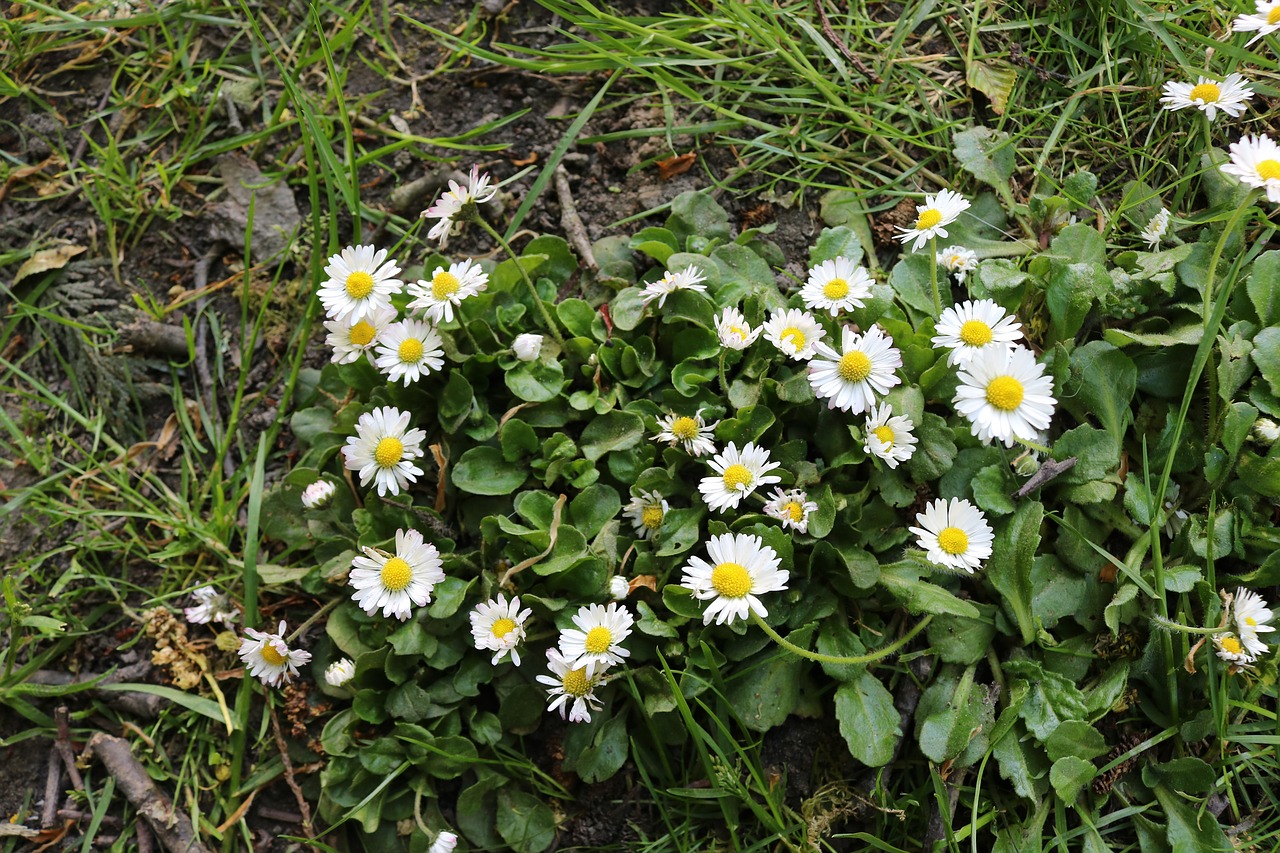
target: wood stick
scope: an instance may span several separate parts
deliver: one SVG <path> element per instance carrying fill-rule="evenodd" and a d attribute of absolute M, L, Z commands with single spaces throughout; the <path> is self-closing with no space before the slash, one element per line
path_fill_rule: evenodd
<path fill-rule="evenodd" d="M 286 782 L 294 794 L 301 813 L 304 833 L 308 838 L 314 838 L 315 834 L 312 824 L 309 804 L 306 800 L 295 778 L 293 767 L 280 727 L 274 706 L 268 703 L 268 708 L 273 731 L 278 750 L 282 760 Z"/>
<path fill-rule="evenodd" d="M 561 225 L 570 243 L 581 257 L 581 265 L 592 271 L 598 270 L 599 266 L 594 256 L 588 234 L 574 203 L 568 179 L 568 174 L 563 165 L 558 165 L 553 175 L 558 199 L 561 210 Z"/>
<path fill-rule="evenodd" d="M 76 758 L 70 741 L 69 724 L 69 710 L 64 704 L 56 708 L 54 714 L 57 730 L 57 737 L 55 741 L 55 747 L 59 752 L 71 783 L 75 790 L 84 791 L 83 779 L 76 764 Z"/>
<path fill-rule="evenodd" d="M 51 828 L 56 822 L 59 803 L 61 798 L 62 758 L 56 742 L 50 749 L 41 821 L 41 827 L 45 829 Z"/>

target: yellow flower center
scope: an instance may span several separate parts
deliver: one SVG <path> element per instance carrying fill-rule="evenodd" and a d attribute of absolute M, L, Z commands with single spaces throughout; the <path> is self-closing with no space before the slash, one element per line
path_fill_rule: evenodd
<path fill-rule="evenodd" d="M 750 486 L 753 481 L 753 475 L 747 467 L 741 464 L 736 463 L 727 467 L 723 473 L 723 480 L 727 488 L 735 491 L 745 486 Z"/>
<path fill-rule="evenodd" d="M 1022 384 L 1011 376 L 1000 376 L 990 382 L 986 390 L 986 399 L 994 407 L 1002 411 L 1013 411 L 1018 408 L 1024 397 L 1024 389 Z"/>
<path fill-rule="evenodd" d="M 782 331 L 778 338 L 782 341 L 789 341 L 798 351 L 804 348 L 806 341 L 806 336 L 801 330 L 795 327 L 788 327 Z"/>
<path fill-rule="evenodd" d="M 1256 627 L 1258 623 L 1254 618 L 1250 617 L 1245 617 L 1244 622 L 1251 627 Z"/>
<path fill-rule="evenodd" d="M 1227 636 L 1221 640 L 1221 647 L 1230 654 L 1239 654 L 1243 652 L 1243 646 L 1235 637 Z"/>
<path fill-rule="evenodd" d="M 727 562 L 719 564 L 712 570 L 711 583 L 714 589 L 721 595 L 728 598 L 741 598 L 747 595 L 751 590 L 751 578 L 745 567 L 736 563 Z"/>
<path fill-rule="evenodd" d="M 587 653 L 594 654 L 601 654 L 607 651 L 612 644 L 612 635 L 610 629 L 604 626 L 598 626 L 591 629 L 586 635 L 584 646 Z"/>
<path fill-rule="evenodd" d="M 892 429 L 886 425 L 874 428 L 873 432 L 880 441 L 888 447 L 892 447 L 895 435 Z"/>
<path fill-rule="evenodd" d="M 839 376 L 846 381 L 856 383 L 864 380 L 872 373 L 872 365 L 868 356 L 860 351 L 853 351 L 843 355 L 840 360 L 837 369 Z"/>
<path fill-rule="evenodd" d="M 352 344 L 361 347 L 367 346 L 373 339 L 376 334 L 376 328 L 366 320 L 362 320 L 350 328 L 349 333 L 349 339 Z"/>
<path fill-rule="evenodd" d="M 744 340 L 748 337 L 749 333 L 745 328 L 735 325 L 730 327 L 730 332 L 741 340 Z"/>
<path fill-rule="evenodd" d="M 939 225 L 942 221 L 943 217 L 940 211 L 933 208 L 929 208 L 919 213 L 915 226 L 916 230 L 921 231 L 933 228 Z"/>
<path fill-rule="evenodd" d="M 959 555 L 965 553 L 968 547 L 968 536 L 959 528 L 952 526 L 943 529 L 938 535 L 939 547 L 946 553 L 952 555 Z"/>
<path fill-rule="evenodd" d="M 984 322 L 976 319 L 967 320 L 962 326 L 959 335 L 960 339 L 967 345 L 975 347 L 981 347 L 991 342 L 993 338 L 992 328 Z"/>
<path fill-rule="evenodd" d="M 286 657 L 280 654 L 272 643 L 265 643 L 261 650 L 261 655 L 264 661 L 273 666 L 283 666 L 286 662 Z"/>
<path fill-rule="evenodd" d="M 364 271 L 354 271 L 349 274 L 345 283 L 345 290 L 352 299 L 362 299 L 366 297 L 373 291 L 374 281 L 371 275 Z"/>
<path fill-rule="evenodd" d="M 400 345 L 398 349 L 398 356 L 401 361 L 407 364 L 415 364 L 422 359 L 424 352 L 424 346 L 421 340 L 413 338 L 406 338 Z"/>
<path fill-rule="evenodd" d="M 804 507 L 800 502 L 793 500 L 784 504 L 782 508 L 792 522 L 797 524 L 803 521 L 804 515 Z"/>
<path fill-rule="evenodd" d="M 403 443 L 395 437 L 385 437 L 378 442 L 373 453 L 374 460 L 379 466 L 384 468 L 392 466 L 400 462 L 403 455 Z"/>
<path fill-rule="evenodd" d="M 585 667 L 567 671 L 562 678 L 562 688 L 566 694 L 576 697 L 582 697 L 591 692 L 591 683 L 586 675 Z"/>
<path fill-rule="evenodd" d="M 1269 159 L 1261 161 L 1257 165 L 1257 171 L 1260 178 L 1267 180 L 1280 179 L 1280 161 Z"/>
<path fill-rule="evenodd" d="M 494 621 L 491 628 L 491 632 L 495 638 L 502 639 L 516 628 L 516 623 L 510 618 L 503 617 Z"/>
<path fill-rule="evenodd" d="M 441 270 L 435 274 L 432 280 L 432 294 L 435 299 L 441 301 L 446 299 L 452 296 L 460 290 L 460 282 L 457 277 L 447 271 Z"/>
<path fill-rule="evenodd" d="M 651 530 L 656 530 L 661 526 L 664 518 L 664 514 L 661 504 L 657 505 L 648 505 L 643 508 L 641 514 L 641 522 L 643 526 Z"/>
<path fill-rule="evenodd" d="M 1268 25 L 1273 26 L 1280 24 L 1280 6 L 1275 6 L 1268 11 L 1267 20 Z"/>
<path fill-rule="evenodd" d="M 381 571 L 381 582 L 386 589 L 397 592 L 406 588 L 411 582 L 413 575 L 412 569 L 407 561 L 397 556 L 389 559 L 384 565 Z"/>
<path fill-rule="evenodd" d="M 1216 102 L 1220 98 L 1221 92 L 1219 87 L 1212 83 L 1200 83 L 1192 88 L 1189 95 L 1189 99 L 1194 101 L 1198 100 L 1204 103 Z"/>
<path fill-rule="evenodd" d="M 698 437 L 699 431 L 699 427 L 697 422 L 693 417 L 682 416 L 676 418 L 672 423 L 670 430 L 673 435 L 678 439 L 682 441 L 691 441 Z"/>
<path fill-rule="evenodd" d="M 837 300 L 844 299 L 849 293 L 850 288 L 846 280 L 841 278 L 832 278 L 823 288 L 823 293 L 826 298 L 830 300 Z"/>

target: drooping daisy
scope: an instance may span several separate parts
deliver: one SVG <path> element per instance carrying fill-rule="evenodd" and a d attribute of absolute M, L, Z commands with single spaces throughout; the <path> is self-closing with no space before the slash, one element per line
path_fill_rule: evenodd
<path fill-rule="evenodd" d="M 394 496 L 425 472 L 411 461 L 424 455 L 421 445 L 427 434 L 423 429 L 408 429 L 410 413 L 387 405 L 361 415 L 356 426 L 356 435 L 346 439 L 346 445 L 343 449 L 345 468 L 359 472 L 361 487 L 374 482 L 380 497 L 388 491 Z"/>
<path fill-rule="evenodd" d="M 902 380 L 893 372 L 902 365 L 901 353 L 877 324 L 862 336 L 845 327 L 842 331 L 842 351 L 838 352 L 823 342 L 817 345 L 818 357 L 811 361 L 808 378 L 816 397 L 829 399 L 829 408 L 860 414 L 873 406 L 877 395 L 884 395 Z"/>
<path fill-rule="evenodd" d="M 819 508 L 817 503 L 808 500 L 807 493 L 801 489 L 783 490 L 775 488 L 763 508 L 765 514 L 781 521 L 784 528 L 789 527 L 801 533 L 807 533 L 810 515 Z"/>
<path fill-rule="evenodd" d="M 656 419 L 660 430 L 653 440 L 668 442 L 671 446 L 682 445 L 685 451 L 695 457 L 716 452 L 713 439 L 714 429 L 718 421 L 708 425 L 702 420 L 700 409 L 693 417 L 673 414 Z"/>
<path fill-rule="evenodd" d="M 1230 633 L 1213 635 L 1212 640 L 1219 658 L 1241 668 L 1252 668 L 1252 664 L 1256 661 L 1257 655 L 1250 652 L 1240 638 Z"/>
<path fill-rule="evenodd" d="M 468 183 L 465 187 L 452 180 L 449 181 L 449 189 L 443 192 L 433 205 L 422 213 L 422 218 L 434 219 L 438 220 L 428 232 L 428 239 L 438 240 L 441 248 L 445 247 L 450 236 L 460 231 L 463 218 L 459 216 L 467 205 L 477 205 L 487 202 L 493 198 L 497 191 L 496 186 L 490 186 L 491 179 L 488 173 L 480 174 L 477 166 L 472 166 L 468 176 Z"/>
<path fill-rule="evenodd" d="M 740 451 L 732 441 L 723 451 L 712 458 L 709 463 L 716 473 L 701 479 L 698 488 L 711 509 L 722 511 L 729 508 L 736 508 L 741 500 L 757 488 L 780 482 L 780 477 L 767 473 L 781 464 L 769 461 L 769 452 L 749 441 Z"/>
<path fill-rule="evenodd" d="M 993 300 L 984 299 L 975 301 L 966 301 L 958 305 L 945 308 L 936 326 L 937 335 L 932 338 L 932 346 L 949 349 L 948 364 L 952 366 L 969 362 L 976 354 L 990 350 L 1006 350 L 1022 337 L 1021 326 L 1014 316 L 1008 314 Z"/>
<path fill-rule="evenodd" d="M 661 527 L 669 508 L 668 503 L 660 493 L 641 490 L 637 494 L 623 510 L 624 514 L 631 522 L 637 537 L 641 539 L 650 539 Z"/>
<path fill-rule="evenodd" d="M 456 834 L 446 831 L 441 831 L 431 844 L 427 853 L 453 853 L 458 843 L 458 838 Z"/>
<path fill-rule="evenodd" d="M 885 404 L 871 407 L 865 427 L 864 446 L 868 453 L 881 459 L 893 470 L 898 464 L 909 460 L 914 452 L 917 440 L 913 433 L 914 426 L 908 417 L 904 415 L 892 416 L 892 406 Z"/>
<path fill-rule="evenodd" d="M 1163 89 L 1164 96 L 1159 100 L 1169 112 L 1193 107 L 1203 111 L 1209 121 L 1213 121 L 1219 110 L 1233 118 L 1239 116 L 1254 93 L 1245 78 L 1233 72 L 1220 82 L 1200 75 L 1196 84 L 1171 81 L 1165 83 Z"/>
<path fill-rule="evenodd" d="M 658 280 L 645 285 L 642 302 L 646 306 L 656 299 L 660 308 L 664 307 L 666 297 L 677 290 L 686 289 L 705 293 L 707 289 L 706 285 L 700 284 L 706 278 L 698 267 L 691 265 L 677 272 L 668 271 Z"/>
<path fill-rule="evenodd" d="M 763 543 L 760 536 L 726 533 L 711 538 L 707 546 L 710 562 L 694 555 L 684 567 L 681 585 L 691 590 L 697 600 L 712 601 L 704 613 L 704 623 L 730 624 L 737 619 L 745 619 L 753 611 L 762 618 L 767 617 L 768 611 L 757 597 L 765 593 L 785 590 L 789 579 L 789 572 L 779 569 L 780 559 L 776 551 Z"/>
<path fill-rule="evenodd" d="M 987 349 L 971 358 L 959 371 L 960 384 L 953 399 L 956 409 L 970 421 L 972 433 L 986 444 L 996 439 L 1011 448 L 1016 439 L 1034 441 L 1039 431 L 1049 427 L 1057 400 L 1052 396 L 1053 382 L 1030 350 L 1019 346 L 1007 349 Z"/>
<path fill-rule="evenodd" d="M 763 326 L 764 337 L 782 352 L 795 360 L 809 360 L 814 354 L 816 345 L 822 340 L 826 333 L 813 316 L 807 312 L 799 309 L 789 309 L 785 311 L 774 311 L 767 322 Z"/>
<path fill-rule="evenodd" d="M 1255 423 L 1250 433 L 1250 439 L 1261 446 L 1270 447 L 1280 440 L 1280 425 L 1270 418 L 1260 417 Z"/>
<path fill-rule="evenodd" d="M 572 619 L 576 628 L 563 630 L 560 635 L 558 644 L 561 655 L 575 667 L 585 666 L 588 678 L 616 663 L 621 663 L 631 653 L 620 645 L 630 633 L 635 619 L 626 607 L 612 601 L 609 605 L 593 604 L 581 607 Z"/>
<path fill-rule="evenodd" d="M 1268 646 L 1259 638 L 1259 633 L 1267 633 L 1275 631 L 1275 627 L 1269 624 L 1274 614 L 1263 597 L 1259 594 L 1242 587 L 1238 587 L 1233 604 L 1233 618 L 1237 633 L 1248 650 L 1255 655 L 1265 654 Z"/>
<path fill-rule="evenodd" d="M 196 606 L 184 608 L 184 616 L 190 624 L 207 624 L 211 622 L 222 622 L 228 629 L 232 628 L 238 613 L 226 594 L 218 591 L 213 586 L 203 586 L 193 590 L 191 595 L 197 602 Z"/>
<path fill-rule="evenodd" d="M 332 363 L 341 364 L 352 363 L 364 355 L 372 362 L 372 350 L 378 340 L 379 336 L 386 327 L 395 322 L 397 315 L 393 306 L 389 305 L 376 306 L 373 312 L 353 325 L 344 320 L 326 320 L 324 324 L 329 333 L 326 337 L 326 344 L 333 348 Z"/>
<path fill-rule="evenodd" d="M 601 704 L 594 694 L 594 690 L 603 680 L 603 669 L 592 676 L 588 675 L 585 666 L 573 667 L 554 647 L 547 651 L 548 667 L 552 675 L 538 675 L 537 681 L 549 687 L 548 693 L 552 700 L 547 711 L 559 711 L 562 719 L 566 717 L 571 722 L 590 722 L 590 711 L 601 709 Z"/>
<path fill-rule="evenodd" d="M 909 527 L 910 532 L 916 534 L 918 545 L 927 552 L 927 559 L 931 562 L 950 569 L 962 570 L 972 575 L 992 553 L 993 533 L 982 512 L 965 499 L 953 499 L 949 501 L 939 499 L 932 501 L 922 513 L 917 514 L 916 520 L 920 527 Z"/>
<path fill-rule="evenodd" d="M 290 682 L 298 673 L 298 667 L 311 661 L 311 654 L 303 650 L 291 650 L 284 638 L 286 631 L 286 622 L 281 620 L 275 633 L 259 631 L 251 628 L 245 628 L 246 637 L 242 638 L 238 654 L 248 668 L 250 675 L 259 678 L 266 686 L 273 687 Z"/>
<path fill-rule="evenodd" d="M 376 250 L 372 245 L 347 246 L 340 254 L 331 256 L 324 272 L 330 278 L 320 287 L 319 297 L 329 319 L 355 325 L 362 319 L 375 317 L 391 305 L 391 296 L 401 291 L 404 282 L 397 278 L 400 268 L 394 259 L 387 260 L 387 249 Z"/>
<path fill-rule="evenodd" d="M 744 349 L 756 340 L 764 330 L 761 326 L 753 330 L 740 311 L 732 307 L 726 307 L 715 320 L 717 331 L 721 344 L 726 348 L 736 350 Z"/>
<path fill-rule="evenodd" d="M 1233 23 L 1232 29 L 1237 32 L 1257 32 L 1246 44 L 1247 47 L 1256 41 L 1280 29 L 1280 0 L 1255 0 L 1255 14 L 1243 14 L 1237 17 Z"/>
<path fill-rule="evenodd" d="M 512 352 L 519 361 L 530 362 L 538 359 L 543 343 L 543 336 L 535 333 L 525 333 L 517 336 L 512 343 Z"/>
<path fill-rule="evenodd" d="M 866 270 L 859 266 L 855 266 L 850 259 L 842 256 L 824 262 L 810 269 L 807 281 L 799 293 L 806 307 L 814 311 L 828 310 L 833 318 L 841 311 L 850 311 L 864 306 L 864 300 L 870 297 L 872 280 Z"/>
<path fill-rule="evenodd" d="M 914 240 L 913 251 L 917 251 L 935 237 L 948 237 L 946 226 L 955 222 L 959 215 L 970 207 L 970 202 L 958 193 L 945 189 L 934 195 L 926 195 L 924 205 L 917 205 L 917 220 L 913 227 L 897 229 L 903 232 L 896 237 L 905 244 Z"/>
<path fill-rule="evenodd" d="M 406 387 L 421 378 L 441 369 L 444 363 L 441 337 L 434 327 L 421 320 L 407 319 L 389 325 L 383 333 L 377 349 L 376 366 L 393 382 L 400 380 Z"/>
<path fill-rule="evenodd" d="M 518 647 L 525 639 L 525 622 L 532 613 L 531 609 L 520 610 L 520 600 L 518 596 L 508 602 L 502 593 L 495 598 L 477 605 L 470 613 L 471 628 L 476 649 L 495 652 L 490 664 L 497 665 L 504 656 L 509 654 L 514 665 L 519 666 L 521 662 Z"/>
<path fill-rule="evenodd" d="M 1273 203 L 1280 203 L 1280 147 L 1267 135 L 1263 134 L 1255 137 L 1247 136 L 1229 146 L 1230 162 L 1219 167 L 1221 171 L 1237 178 L 1250 187 L 1265 189 L 1268 200 Z M 1280 8 L 1280 0 L 1277 0 L 1277 7 Z"/>
<path fill-rule="evenodd" d="M 943 267 L 955 276 L 957 284 L 963 284 L 969 272 L 976 270 L 978 265 L 977 255 L 973 250 L 960 246 L 951 246 L 938 250 L 935 260 L 938 265 Z"/>
<path fill-rule="evenodd" d="M 1167 208 L 1161 207 L 1158 213 L 1153 216 L 1141 233 L 1141 237 L 1148 245 L 1151 251 L 1157 251 L 1160 243 L 1167 233 L 1170 221 L 1170 212 Z"/>
<path fill-rule="evenodd" d="M 1174 539 L 1190 518 L 1190 514 L 1179 506 L 1180 494 L 1180 486 L 1174 482 L 1169 482 L 1166 489 L 1164 502 L 1165 520 L 1161 531 L 1167 536 Z"/>
<path fill-rule="evenodd" d="M 627 578 L 621 575 L 615 575 L 610 579 L 609 590 L 610 598 L 616 601 L 622 601 L 630 594 L 631 585 Z"/>
<path fill-rule="evenodd" d="M 354 662 L 344 657 L 332 663 L 325 669 L 324 676 L 326 683 L 333 687 L 342 687 L 352 679 L 356 673 L 356 668 Z"/>
<path fill-rule="evenodd" d="M 337 488 L 335 484 L 328 480 L 322 479 L 312 483 L 305 488 L 301 495 L 301 501 L 305 509 L 313 509 L 320 508 L 328 504 L 336 494 Z"/>
<path fill-rule="evenodd" d="M 374 615 L 380 607 L 384 617 L 394 616 L 403 621 L 410 617 L 413 605 L 424 606 L 429 603 L 435 585 L 445 579 L 439 552 L 433 544 L 427 543 L 418 531 L 400 529 L 395 534 L 395 551 L 393 555 L 368 547 L 363 547 L 364 555 L 353 558 L 349 581 L 355 592 L 351 598 L 370 615 Z"/>
<path fill-rule="evenodd" d="M 488 276 L 479 265 L 468 259 L 463 261 L 450 264 L 447 269 L 442 266 L 435 269 L 430 280 L 420 280 L 407 286 L 406 292 L 415 298 L 407 305 L 409 311 L 423 311 L 427 319 L 434 323 L 449 322 L 453 320 L 454 308 L 467 298 L 487 289 Z"/>

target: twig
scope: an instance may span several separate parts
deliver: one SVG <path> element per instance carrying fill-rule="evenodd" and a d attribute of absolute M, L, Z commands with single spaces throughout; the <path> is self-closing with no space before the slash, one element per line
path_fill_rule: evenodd
<path fill-rule="evenodd" d="M 62 772 L 62 758 L 56 742 L 50 749 L 41 821 L 41 827 L 45 829 L 51 828 L 57 820 L 58 805 L 61 798 L 60 791 Z"/>
<path fill-rule="evenodd" d="M 256 810 L 256 814 L 260 817 L 269 820 L 277 821 L 286 824 L 297 825 L 302 822 L 302 816 L 296 813 L 274 808 L 267 806 L 259 806 Z"/>
<path fill-rule="evenodd" d="M 582 258 L 582 265 L 594 272 L 600 268 L 594 256 L 589 237 L 574 203 L 567 173 L 563 165 L 557 165 L 553 175 L 557 195 L 561 211 L 561 226 L 571 244 Z"/>
<path fill-rule="evenodd" d="M 1068 457 L 1062 461 L 1046 460 L 1041 466 L 1021 488 L 1014 493 L 1014 497 L 1021 499 L 1025 497 L 1031 492 L 1041 487 L 1058 476 L 1074 467 L 1077 461 L 1077 457 Z"/>
<path fill-rule="evenodd" d="M 292 762 L 288 754 L 287 746 L 283 738 L 275 708 L 268 703 L 269 712 L 274 736 L 283 765 L 286 782 L 293 792 L 302 816 L 302 825 L 305 835 L 309 838 L 315 837 L 311 819 L 310 808 L 295 778 Z"/>
<path fill-rule="evenodd" d="M 823 32 L 827 37 L 848 60 L 854 64 L 858 71 L 868 78 L 871 82 L 878 83 L 882 82 L 878 74 L 866 66 L 858 56 L 850 51 L 843 41 L 835 32 L 831 25 L 824 8 L 824 0 L 814 0 L 814 7 L 819 17 Z"/>
<path fill-rule="evenodd" d="M 546 549 L 541 553 L 526 559 L 510 568 L 504 573 L 499 581 L 499 587 L 508 588 L 512 577 L 527 568 L 539 562 L 553 551 L 556 543 L 563 509 L 567 501 L 567 496 L 561 494 L 554 505 L 552 521 L 549 531 L 549 543 Z"/>
<path fill-rule="evenodd" d="M 138 853 L 154 853 L 155 847 L 155 843 L 154 836 L 145 822 L 137 822 L 135 829 L 137 840 L 137 847 Z"/>
<path fill-rule="evenodd" d="M 54 714 L 57 730 L 55 746 L 61 757 L 68 774 L 68 778 L 76 791 L 84 791 L 83 779 L 76 764 L 76 758 L 70 742 L 69 721 L 69 711 L 66 705 L 56 707 Z"/>

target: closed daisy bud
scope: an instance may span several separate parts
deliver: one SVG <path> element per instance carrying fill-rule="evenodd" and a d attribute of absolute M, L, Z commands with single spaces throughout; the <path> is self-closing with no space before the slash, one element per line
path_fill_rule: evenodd
<path fill-rule="evenodd" d="M 305 509 L 314 509 L 326 506 L 332 499 L 336 493 L 337 489 L 335 484 L 327 480 L 318 480 L 305 488 L 301 496 L 301 501 Z"/>
<path fill-rule="evenodd" d="M 344 657 L 330 664 L 324 672 L 324 677 L 327 684 L 333 687 L 341 687 L 348 683 L 354 676 L 356 672 L 355 664 L 349 659 Z"/>
<path fill-rule="evenodd" d="M 458 837 L 453 832 L 441 831 L 431 845 L 427 853 L 452 853 L 456 847 L 458 842 Z"/>
<path fill-rule="evenodd" d="M 622 601 L 627 597 L 630 591 L 630 583 L 626 577 L 619 575 L 615 575 L 610 580 L 609 591 L 610 597 L 616 601 Z"/>
<path fill-rule="evenodd" d="M 543 341 L 543 336 L 539 334 L 527 333 L 516 337 L 511 346 L 515 357 L 521 361 L 528 362 L 534 361 L 539 357 Z"/>

